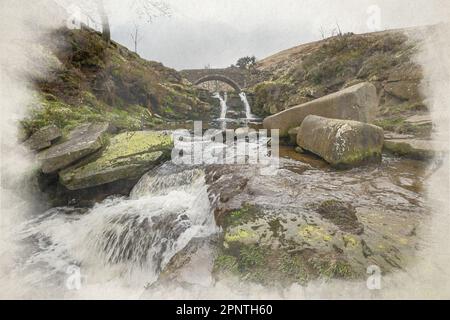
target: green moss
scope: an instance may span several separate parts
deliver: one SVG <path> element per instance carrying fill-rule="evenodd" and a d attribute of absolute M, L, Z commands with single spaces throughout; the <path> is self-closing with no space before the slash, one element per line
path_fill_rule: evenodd
<path fill-rule="evenodd" d="M 308 271 L 308 269 L 305 263 L 304 259 L 297 255 L 284 252 L 281 256 L 279 263 L 279 268 L 280 272 L 284 274 L 287 277 L 303 285 L 305 285 L 310 280 L 311 276 Z"/>
<path fill-rule="evenodd" d="M 257 214 L 257 210 L 254 206 L 248 205 L 244 205 L 240 210 L 236 210 L 232 212 L 225 218 L 225 222 L 224 224 L 225 228 L 233 227 L 238 226 L 253 220 L 255 219 Z"/>
<path fill-rule="evenodd" d="M 60 99 L 50 94 L 36 96 L 35 103 L 29 106 L 29 111 L 27 117 L 21 121 L 22 127 L 29 136 L 41 128 L 52 124 L 62 129 L 65 134 L 77 126 L 84 123 L 91 122 L 109 122 L 119 130 L 133 131 L 140 130 L 144 128 L 152 128 L 159 120 L 151 115 L 147 109 L 137 105 L 130 105 L 125 109 L 113 108 L 97 100 L 92 93 L 86 91 L 82 93 L 81 100 L 83 104 L 76 106 L 64 102 Z"/>
<path fill-rule="evenodd" d="M 326 279 L 331 279 L 335 278 L 342 279 L 350 279 L 355 278 L 356 274 L 350 264 L 343 260 L 330 258 L 320 258 L 316 257 L 309 260 L 309 262 L 314 269 L 317 273 L 318 277 Z"/>
<path fill-rule="evenodd" d="M 92 186 L 105 184 L 114 181 L 122 179 L 130 179 L 139 177 L 158 161 L 162 161 L 169 156 L 172 145 L 172 141 L 171 136 L 149 131 L 141 131 L 139 132 L 128 132 L 120 134 L 110 139 L 109 143 L 106 147 L 99 155 L 95 155 L 90 158 L 86 159 L 86 163 L 82 163 L 78 166 L 69 168 L 59 173 L 61 183 L 71 190 L 75 190 Z"/>
<path fill-rule="evenodd" d="M 342 237 L 345 247 L 355 247 L 359 244 L 358 243 L 354 236 L 347 234 L 346 234 Z"/>
<path fill-rule="evenodd" d="M 283 227 L 279 219 L 273 219 L 275 220 L 270 220 L 268 223 L 271 231 L 274 237 L 278 238 L 279 237 L 282 235 Z"/>
<path fill-rule="evenodd" d="M 379 119 L 374 122 L 374 124 L 382 128 L 387 131 L 390 131 L 402 134 L 408 134 L 413 135 L 419 138 L 426 138 L 431 136 L 432 128 L 432 124 L 425 124 L 417 125 L 410 123 L 406 122 L 404 117 L 395 116 L 395 115 L 388 118 Z M 411 108 L 416 108 L 420 106 L 417 104 L 407 105 Z M 404 107 L 399 107 L 404 111 Z"/>
<path fill-rule="evenodd" d="M 230 231 L 225 234 L 225 241 L 229 243 L 234 242 L 244 242 L 247 240 L 254 238 L 257 235 L 252 231 L 240 228 L 234 230 Z"/>
<path fill-rule="evenodd" d="M 29 107 L 29 112 L 27 117 L 21 121 L 22 126 L 29 135 L 43 127 L 50 125 L 55 125 L 66 132 L 71 129 L 82 123 L 91 122 L 103 122 L 104 118 L 101 113 L 97 110 L 85 105 L 75 107 L 65 103 L 58 99 L 50 95 L 38 97 L 33 105 Z"/>
<path fill-rule="evenodd" d="M 265 262 L 265 257 L 266 257 L 264 249 L 260 247 L 255 245 L 249 246 L 243 246 L 240 251 L 239 260 L 239 265 L 240 269 L 249 270 L 256 267 L 260 267 L 264 266 Z"/>
<path fill-rule="evenodd" d="M 298 233 L 300 237 L 305 239 L 308 241 L 323 241 L 327 242 L 331 241 L 333 237 L 325 230 L 323 228 L 313 225 L 311 225 L 307 224 L 309 225 L 304 225 L 300 227 L 299 226 Z"/>
<path fill-rule="evenodd" d="M 413 159 L 422 160 L 428 160 L 434 158 L 435 154 L 432 150 L 421 149 L 421 148 L 417 149 L 413 147 L 407 142 L 391 141 L 387 140 L 384 144 L 384 150 L 388 152 L 397 156 L 406 157 Z"/>
<path fill-rule="evenodd" d="M 358 150 L 351 153 L 347 153 L 345 157 L 344 157 L 338 162 L 332 165 L 338 169 L 343 169 L 350 168 L 357 164 L 369 163 L 374 162 L 380 161 L 382 156 L 381 150 L 377 149 L 367 148 L 362 151 Z"/>
<path fill-rule="evenodd" d="M 231 254 L 228 252 L 223 252 L 219 254 L 215 260 L 214 267 L 214 273 L 219 274 L 232 274 L 239 277 L 240 279 L 260 283 L 268 283 L 273 279 L 268 276 L 269 269 L 267 268 L 267 264 L 269 257 L 266 253 L 267 248 L 262 248 L 255 245 L 243 245 L 238 251 Z"/>
<path fill-rule="evenodd" d="M 35 85 L 38 90 L 36 101 L 30 108 L 29 114 L 21 123 L 28 136 L 48 124 L 55 124 L 66 132 L 80 124 L 87 122 L 108 121 L 119 130 L 129 131 L 153 128 L 164 120 L 154 117 L 155 113 L 169 118 L 180 119 L 190 119 L 192 109 L 203 115 L 206 105 L 197 98 L 198 93 L 194 86 L 182 80 L 181 76 L 174 70 L 166 67 L 159 63 L 145 60 L 115 42 L 106 43 L 99 33 L 84 29 L 78 30 L 58 29 L 52 36 L 57 40 L 69 44 L 62 50 L 55 50 L 51 46 L 43 48 L 48 59 L 52 59 L 60 66 L 47 79 L 38 81 Z M 164 101 L 170 102 L 164 105 Z"/>
<path fill-rule="evenodd" d="M 379 119 L 374 122 L 374 124 L 388 131 L 396 131 L 397 128 L 403 125 L 404 125 L 405 118 L 396 117 L 395 118 Z"/>
<path fill-rule="evenodd" d="M 238 269 L 238 263 L 236 257 L 224 254 L 219 254 L 216 258 L 214 263 L 214 267 L 215 271 L 226 272 L 237 273 Z"/>

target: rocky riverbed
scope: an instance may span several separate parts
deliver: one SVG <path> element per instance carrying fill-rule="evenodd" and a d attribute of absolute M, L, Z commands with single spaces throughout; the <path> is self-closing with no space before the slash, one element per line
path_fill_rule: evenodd
<path fill-rule="evenodd" d="M 22 233 L 30 244 L 37 238 L 48 243 L 32 250 L 34 258 L 25 257 L 19 272 L 45 272 L 45 281 L 60 281 L 66 267 L 74 263 L 89 273 L 112 270 L 128 274 L 124 281 L 153 288 L 168 282 L 186 285 L 211 285 L 216 281 L 230 278 L 267 285 L 307 284 L 310 280 L 327 279 L 365 280 L 368 266 L 377 265 L 384 274 L 402 270 L 413 264 L 417 253 L 423 246 L 422 240 L 418 235 L 429 212 L 424 203 L 423 185 L 427 172 L 427 162 L 384 155 L 382 163 L 374 163 L 348 170 L 336 170 L 319 157 L 309 153 L 299 154 L 290 146 L 282 146 L 280 150 L 279 167 L 267 170 L 257 165 L 177 165 L 171 162 L 158 161 L 133 189 L 130 194 L 121 197 L 113 196 L 90 208 L 56 207 L 26 224 Z M 95 182 L 88 190 L 93 190 L 95 184 L 114 168 L 116 181 L 123 181 L 123 167 L 140 165 L 140 161 L 134 162 L 136 144 L 122 143 L 128 157 L 110 158 L 111 150 L 124 134 L 112 136 L 100 152 L 60 172 L 60 184 L 68 183 L 67 176 L 71 176 L 69 187 L 81 187 L 87 181 Z M 165 136 L 150 132 L 125 133 L 125 135 L 160 137 L 159 147 L 164 146 Z M 48 275 L 46 264 L 52 265 L 59 260 L 56 274 Z M 89 250 L 83 249 L 83 237 L 89 241 Z M 192 272 L 200 262 L 201 267 L 194 277 Z M 154 145 L 143 148 L 152 154 Z M 113 194 L 118 194 L 113 188 L 107 190 Z M 84 235 L 81 239 L 75 235 L 79 232 Z M 56 249 L 58 257 L 51 252 Z M 139 158 L 147 153 L 139 153 Z"/>
<path fill-rule="evenodd" d="M 92 97 L 93 77 L 83 69 L 88 86 L 82 93 L 74 90 L 74 95 L 82 97 L 87 109 L 79 108 L 79 102 L 62 95 L 53 83 L 41 83 L 43 106 L 21 123 L 25 133 L 21 140 L 37 163 L 30 184 L 39 187 L 33 192 L 46 194 L 47 211 L 40 211 L 12 230 L 12 236 L 21 249 L 19 261 L 13 270 L 33 291 L 42 287 L 56 289 L 55 295 L 62 291 L 68 269 L 79 268 L 86 276 L 85 285 L 117 284 L 135 289 L 157 288 L 172 283 L 189 287 L 196 285 L 207 287 L 226 278 L 270 286 L 306 285 L 314 280 L 338 279 L 364 281 L 369 267 L 376 266 L 384 274 L 405 270 L 414 263 L 416 255 L 425 245 L 420 235 L 429 215 L 423 191 L 431 160 L 443 153 L 430 144 L 431 120 L 415 89 L 420 79 L 419 70 L 406 59 L 397 65 L 379 66 L 371 55 L 384 47 L 380 39 L 373 46 L 368 39 L 348 35 L 318 44 L 304 64 L 270 71 L 275 81 L 262 81 L 252 89 L 257 114 L 270 115 L 261 122 L 241 119 L 236 109 L 229 112 L 238 119 L 207 119 L 207 138 L 191 139 L 172 134 L 175 129 L 186 128 L 192 131 L 193 119 L 202 118 L 212 109 L 194 86 L 182 79 L 176 71 L 143 60 L 118 46 L 106 44 L 104 49 L 119 60 L 106 63 L 99 61 L 95 64 L 97 71 L 109 67 L 105 77 L 113 81 L 113 87 L 102 96 Z M 277 145 L 276 134 L 255 142 L 248 136 L 252 128 L 280 130 L 281 144 L 279 154 L 266 153 L 265 157 L 276 159 L 277 166 L 268 167 L 260 163 L 223 164 L 209 161 L 193 164 L 181 164 L 171 160 L 179 142 L 206 150 L 254 151 Z M 348 51 L 347 44 L 362 41 L 356 54 L 367 58 L 356 76 L 355 71 L 336 82 L 327 83 L 330 72 L 317 58 L 317 54 L 334 56 L 335 51 Z M 80 41 L 83 35 L 92 41 L 100 41 L 98 35 L 88 31 L 79 34 L 65 30 L 62 35 L 74 40 L 73 45 L 87 54 L 91 51 Z M 388 35 L 397 51 L 410 55 L 413 49 L 403 37 Z M 403 111 L 408 109 L 408 118 L 390 126 L 394 113 Z M 75 72 L 71 58 L 64 52 L 60 57 L 65 69 Z M 406 80 L 393 78 L 397 71 L 414 77 L 411 86 L 404 86 Z M 122 59 L 134 63 L 139 74 L 127 73 Z M 224 144 L 220 140 L 236 127 L 235 136 Z M 139 90 L 135 95 L 128 85 L 136 81 Z M 67 117 L 60 117 L 60 110 L 65 110 Z M 141 79 L 141 71 L 150 76 Z M 384 77 L 376 78 L 381 69 Z M 264 68 L 265 60 L 257 68 Z"/>
<path fill-rule="evenodd" d="M 231 275 L 247 280 L 274 285 L 282 283 L 306 283 L 312 279 L 323 278 L 364 279 L 368 266 L 377 264 L 384 273 L 403 269 L 413 262 L 415 254 L 421 247 L 421 241 L 417 233 L 428 213 L 422 193 L 422 187 L 426 166 L 419 161 L 386 158 L 381 165 L 372 165 L 348 171 L 334 171 L 313 156 L 300 156 L 293 159 L 283 153 L 280 169 L 272 176 L 261 175 L 257 168 L 248 166 L 234 167 L 207 167 L 207 179 L 211 199 L 216 199 L 214 211 L 217 223 L 224 229 L 218 240 L 213 273 L 219 278 Z"/>

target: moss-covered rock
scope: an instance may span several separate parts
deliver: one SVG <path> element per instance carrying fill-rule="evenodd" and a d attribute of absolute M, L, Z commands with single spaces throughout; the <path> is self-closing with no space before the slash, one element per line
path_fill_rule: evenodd
<path fill-rule="evenodd" d="M 322 158 L 333 166 L 339 168 L 347 168 L 374 161 L 380 161 L 384 139 L 384 133 L 382 129 L 376 126 L 356 121 L 331 119 L 311 115 L 304 120 L 299 130 L 297 142 L 300 147 L 322 157 Z"/>
<path fill-rule="evenodd" d="M 25 140 L 25 145 L 32 150 L 38 151 L 46 148 L 51 146 L 52 142 L 56 140 L 62 136 L 61 130 L 57 126 L 53 125 L 48 126 L 44 127 L 38 131 L 33 134 L 26 142 Z"/>
<path fill-rule="evenodd" d="M 59 174 L 61 184 L 70 190 L 82 189 L 105 184 L 124 179 L 135 179 L 140 177 L 147 171 L 169 157 L 172 146 L 172 138 L 168 134 L 150 131 L 139 131 L 137 132 L 127 132 L 119 134 L 110 139 L 109 145 L 94 159 L 87 159 L 81 164 L 62 171 Z"/>
<path fill-rule="evenodd" d="M 109 125 L 108 123 L 96 123 L 94 124 L 88 123 L 79 126 L 69 133 L 65 142 L 55 145 L 50 148 L 43 151 L 38 154 L 38 159 L 41 164 L 42 171 L 47 174 L 56 172 L 59 170 L 64 168 L 95 152 L 104 146 L 106 142 L 106 135 Z"/>
<path fill-rule="evenodd" d="M 262 177 L 258 169 L 253 166 L 213 166 L 207 171 L 206 180 L 209 196 L 216 215 L 216 222 L 223 229 L 217 246 L 218 250 L 214 268 L 214 278 L 219 279 L 231 277 L 241 282 L 248 281 L 277 286 L 295 283 L 303 284 L 316 279 L 342 278 L 363 281 L 367 280 L 366 267 L 372 265 L 378 265 L 384 274 L 405 268 L 412 263 L 421 240 L 417 235 L 425 212 L 421 193 L 423 175 L 426 165 L 420 162 L 391 159 L 388 164 L 374 165 L 345 172 L 304 166 L 295 168 L 287 166 L 281 167 L 276 176 Z M 221 193 L 230 190 L 238 190 L 223 197 Z"/>
<path fill-rule="evenodd" d="M 384 141 L 384 150 L 389 153 L 399 156 L 405 157 L 413 159 L 424 160 L 428 160 L 432 159 L 444 150 L 439 150 L 431 141 L 427 140 L 401 139 L 393 139 Z"/>

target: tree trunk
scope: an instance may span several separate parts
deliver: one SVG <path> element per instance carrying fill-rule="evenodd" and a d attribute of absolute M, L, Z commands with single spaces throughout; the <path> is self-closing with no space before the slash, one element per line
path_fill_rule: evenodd
<path fill-rule="evenodd" d="M 109 19 L 104 6 L 103 0 L 97 0 L 97 6 L 102 25 L 102 36 L 104 40 L 108 43 L 110 42 L 111 38 Z"/>

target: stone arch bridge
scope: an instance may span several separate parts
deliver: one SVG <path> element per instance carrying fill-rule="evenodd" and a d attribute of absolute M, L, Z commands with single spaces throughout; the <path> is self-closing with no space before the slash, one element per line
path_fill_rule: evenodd
<path fill-rule="evenodd" d="M 231 86 L 235 91 L 240 92 L 244 90 L 248 86 L 249 78 L 249 72 L 245 70 L 235 67 L 228 67 L 230 68 L 216 69 L 196 69 L 184 70 L 179 73 L 188 80 L 195 85 L 210 81 L 219 81 L 227 84 Z"/>

